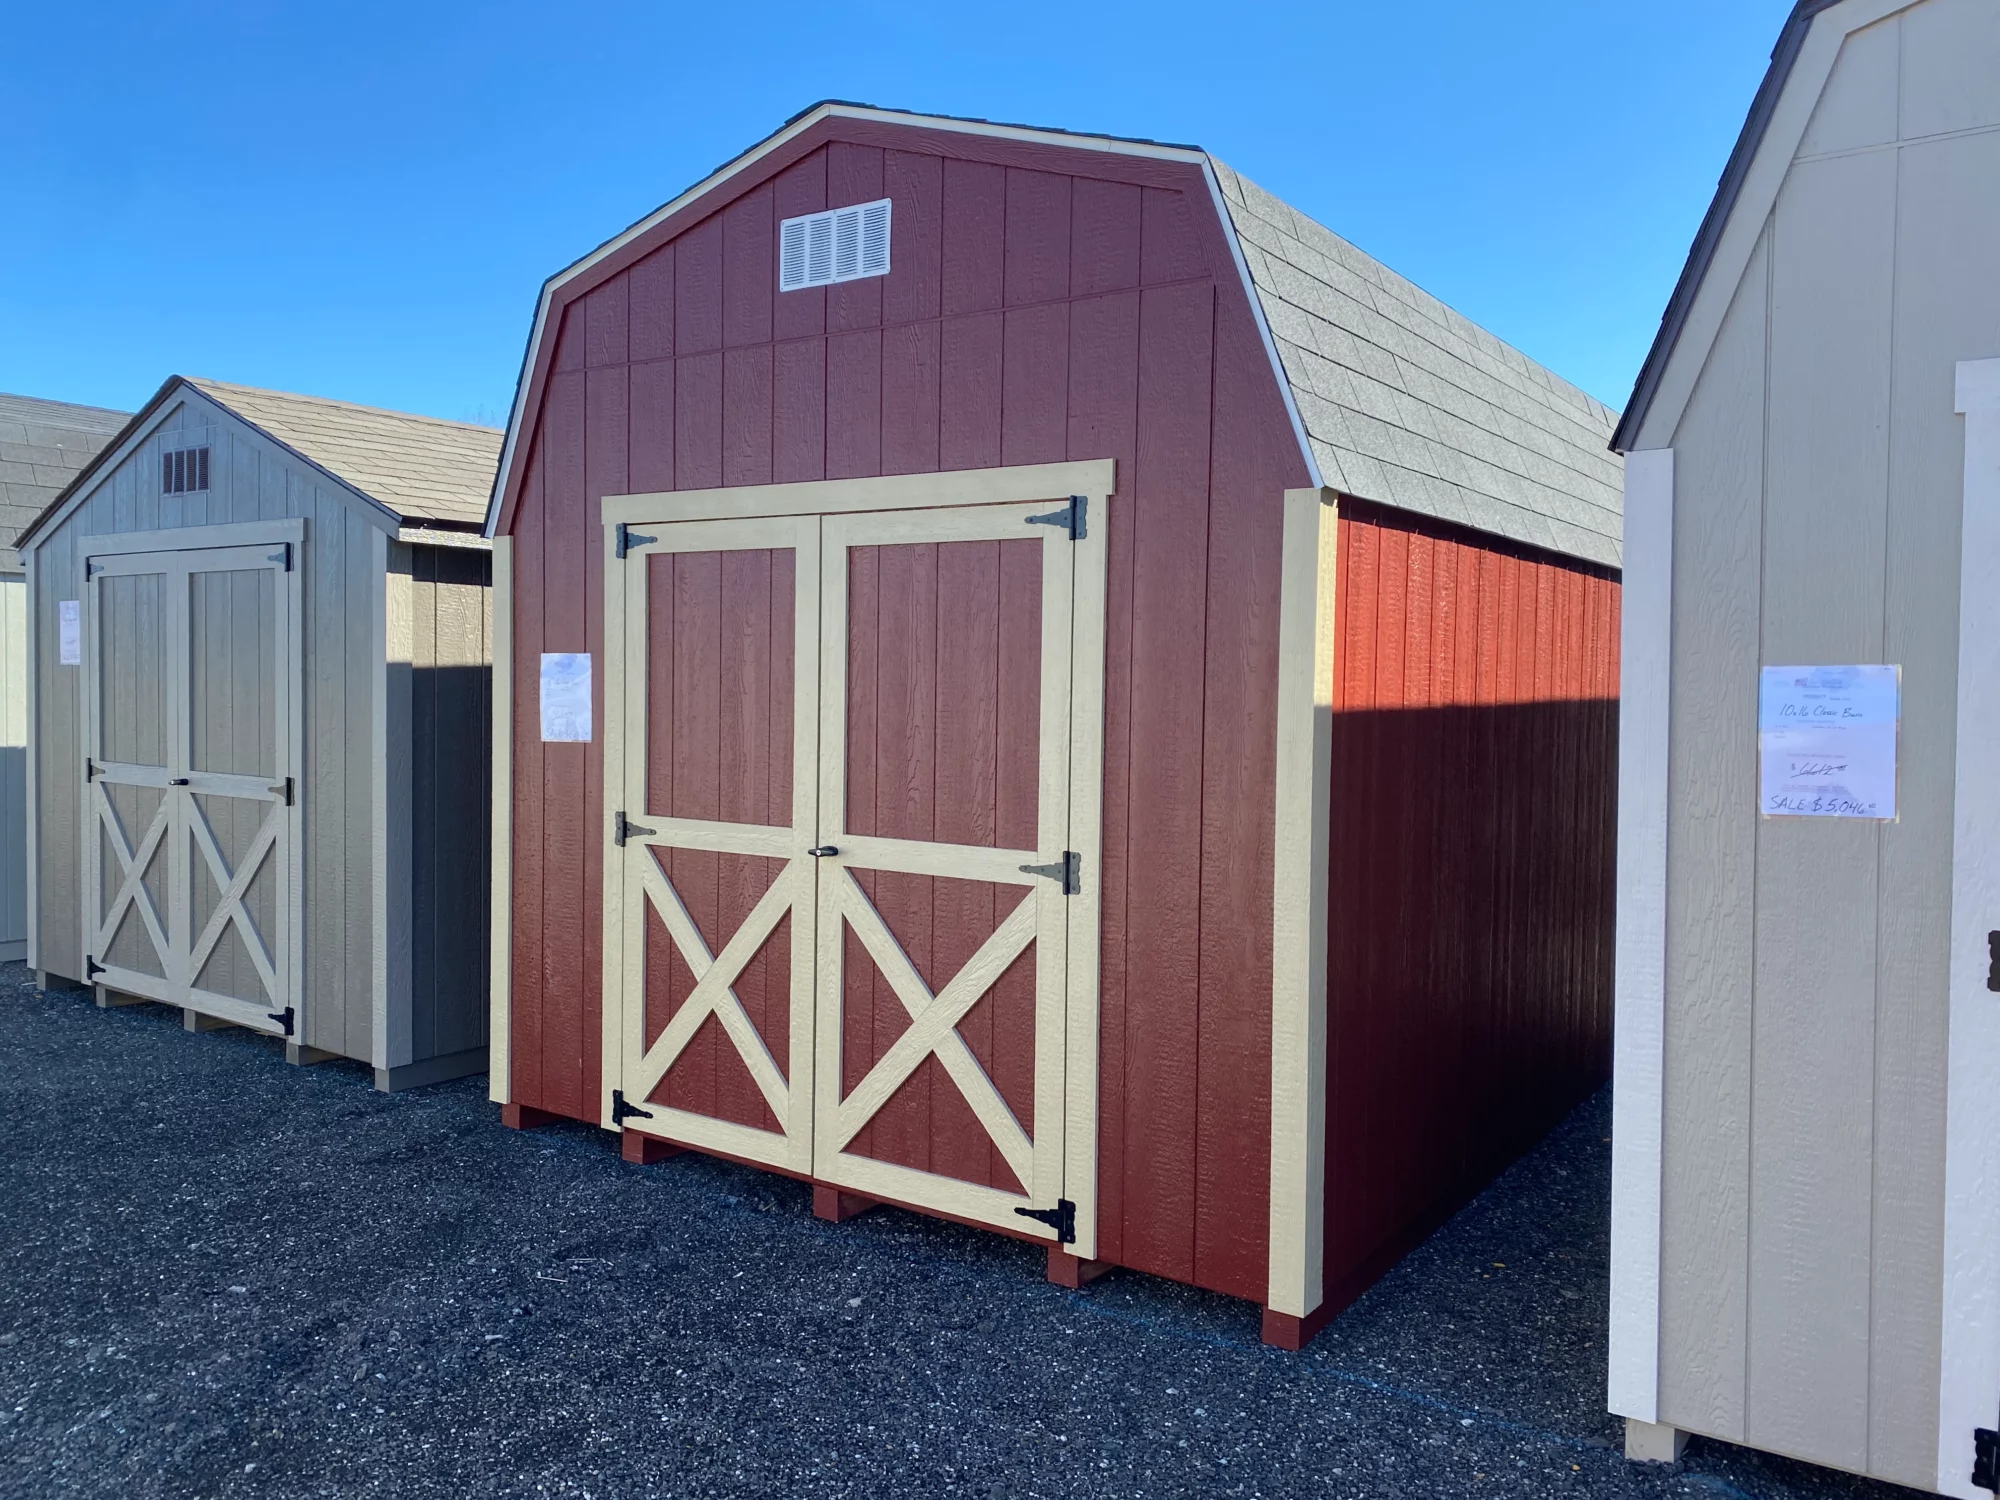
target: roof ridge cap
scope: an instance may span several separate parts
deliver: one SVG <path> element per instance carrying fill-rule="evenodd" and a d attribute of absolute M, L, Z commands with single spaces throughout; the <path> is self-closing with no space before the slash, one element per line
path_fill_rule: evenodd
<path fill-rule="evenodd" d="M 359 412 L 413 422 L 499 436 L 504 436 L 504 429 L 467 422 L 305 393 L 258 387 L 200 377 L 184 377 L 189 384 L 212 395 L 237 393 L 254 396 L 268 396 L 334 410 Z"/>

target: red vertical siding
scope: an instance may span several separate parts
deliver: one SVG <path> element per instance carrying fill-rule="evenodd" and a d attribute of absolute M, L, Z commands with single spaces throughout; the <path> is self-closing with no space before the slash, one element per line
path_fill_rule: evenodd
<path fill-rule="evenodd" d="M 1199 169 L 1186 164 L 834 120 L 636 245 L 569 308 L 589 307 L 588 340 L 531 385 L 530 473 L 507 517 L 519 558 L 514 1097 L 521 1103 L 587 1118 L 595 1112 L 598 1021 L 597 746 L 542 746 L 535 737 L 536 653 L 598 648 L 587 615 L 601 615 L 596 504 L 612 482 L 650 490 L 1111 457 L 1120 487 L 1110 506 L 1099 1252 L 1122 1263 L 1261 1301 L 1265 1283 L 1276 577 L 1284 490 L 1307 482 L 1301 457 Z M 896 202 L 891 275 L 826 290 L 775 295 L 771 252 L 779 218 L 889 194 Z"/>
<path fill-rule="evenodd" d="M 1329 928 L 1329 1065 L 1326 1274 L 1329 1304 L 1342 1305 L 1608 1075 L 1616 796 L 1618 583 L 1609 572 L 1357 502 L 1342 502 L 1338 567 Z"/>

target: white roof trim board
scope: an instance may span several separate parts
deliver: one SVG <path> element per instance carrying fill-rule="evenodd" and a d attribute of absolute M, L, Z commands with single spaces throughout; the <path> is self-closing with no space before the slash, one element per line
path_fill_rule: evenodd
<path fill-rule="evenodd" d="M 550 280 L 542 288 L 486 522 L 489 537 L 497 524 L 501 491 L 521 435 L 529 384 L 556 291 L 636 238 L 823 119 L 837 116 L 1199 164 L 1206 173 L 1313 482 L 1345 494 L 1614 568 L 1622 561 L 1622 474 L 1620 460 L 1606 448 L 1617 414 L 1198 149 L 832 103 L 819 105 Z"/>

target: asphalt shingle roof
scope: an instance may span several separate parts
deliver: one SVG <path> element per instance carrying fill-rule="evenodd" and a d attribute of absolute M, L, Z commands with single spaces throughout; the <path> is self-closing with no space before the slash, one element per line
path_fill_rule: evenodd
<path fill-rule="evenodd" d="M 407 520 L 482 524 L 505 435 L 500 430 L 326 399 L 192 378 L 187 382 Z"/>
<path fill-rule="evenodd" d="M 11 547 L 16 538 L 124 426 L 130 413 L 0 393 L 0 547 Z"/>
<path fill-rule="evenodd" d="M 1241 249 L 1324 483 L 1344 493 L 1617 568 L 1622 560 L 1622 467 L 1606 447 L 1618 415 L 1265 190 L 1211 158 Z"/>

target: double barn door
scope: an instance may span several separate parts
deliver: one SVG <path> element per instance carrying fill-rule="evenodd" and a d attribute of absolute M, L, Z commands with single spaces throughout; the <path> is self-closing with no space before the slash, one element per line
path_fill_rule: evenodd
<path fill-rule="evenodd" d="M 1103 554 L 1083 501 L 1048 501 L 628 524 L 615 535 L 611 558 L 607 771 L 613 842 L 608 872 L 606 1121 L 803 1175 L 851 1191 L 1059 1242 L 1086 1256 L 1094 1247 L 1097 803 L 1101 754 Z"/>
<path fill-rule="evenodd" d="M 90 556 L 83 640 L 86 687 L 85 903 L 88 967 L 93 980 L 117 991 L 183 1006 L 264 1031 L 292 1034 L 295 1015 L 297 708 L 297 541 L 169 550 L 150 538 L 144 550 Z"/>

